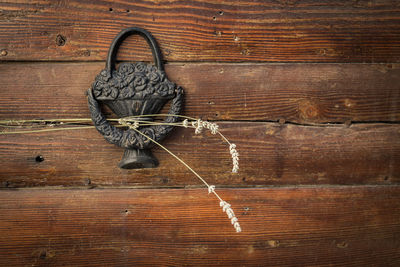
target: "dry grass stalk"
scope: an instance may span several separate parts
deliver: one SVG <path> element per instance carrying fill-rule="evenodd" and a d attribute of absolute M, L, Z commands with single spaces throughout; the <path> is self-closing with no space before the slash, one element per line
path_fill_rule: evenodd
<path fill-rule="evenodd" d="M 219 199 L 221 208 L 227 215 L 235 229 L 238 233 L 242 231 L 239 222 L 232 209 L 230 204 L 222 199 L 215 191 L 215 185 L 210 185 L 195 171 L 181 159 L 161 144 L 139 131 L 139 126 L 160 125 L 170 125 L 196 129 L 195 130 L 195 134 L 200 134 L 205 129 L 210 130 L 212 134 L 219 134 L 222 139 L 228 143 L 231 156 L 232 156 L 233 166 L 232 172 L 237 173 L 239 166 L 239 155 L 236 149 L 236 145 L 232 143 L 220 132 L 217 124 L 181 115 L 175 115 L 184 119 L 182 122 L 172 123 L 168 123 L 153 121 L 140 120 L 141 117 L 158 116 L 172 116 L 169 114 L 153 114 L 149 115 L 145 115 L 135 116 L 118 119 L 109 119 L 109 121 L 119 123 L 118 127 L 128 127 L 132 129 L 150 140 L 163 149 L 184 165 L 186 167 L 199 179 L 207 186 L 208 194 L 212 193 Z M 0 131 L 0 134 L 14 134 L 31 133 L 55 131 L 85 129 L 94 128 L 94 126 L 80 126 L 64 127 L 68 124 L 74 124 L 91 123 L 91 119 L 81 118 L 76 119 L 64 119 L 42 120 L 0 120 L 0 126 L 7 129 L 14 128 L 20 129 L 24 127 L 29 129 L 28 130 L 6 131 Z"/>
<path fill-rule="evenodd" d="M 118 122 L 122 125 L 126 126 L 147 138 L 163 149 L 171 155 L 181 163 L 187 168 L 198 178 L 207 186 L 208 192 L 209 194 L 212 193 L 219 199 L 220 205 L 229 218 L 237 233 L 241 232 L 242 230 L 238 221 L 238 220 L 233 211 L 230 204 L 223 200 L 215 191 L 215 185 L 210 185 L 195 171 L 192 168 L 176 155 L 164 146 L 140 131 L 137 126 L 137 124 L 133 124 L 125 121 L 122 119 Z M 196 126 L 192 127 L 198 127 L 198 125 L 205 125 L 198 119 Z M 187 124 L 183 122 L 182 124 Z M 234 145 L 235 144 L 231 144 L 231 146 Z"/>

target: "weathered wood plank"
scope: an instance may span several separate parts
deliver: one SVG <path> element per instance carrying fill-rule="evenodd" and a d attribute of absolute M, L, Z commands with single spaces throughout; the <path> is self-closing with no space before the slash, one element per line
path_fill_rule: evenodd
<path fill-rule="evenodd" d="M 52 265 L 84 266 L 189 265 L 193 266 L 214 265 L 234 266 L 238 265 L 255 266 L 398 266 L 400 262 L 399 246 L 400 224 L 400 188 L 396 186 L 372 187 L 290 188 L 219 190 L 220 194 L 232 205 L 243 229 L 242 233 L 236 234 L 215 198 L 208 195 L 206 190 L 39 190 L 0 191 L 0 265 L 5 266 L 35 266 Z"/>
<path fill-rule="evenodd" d="M 400 64 L 220 64 L 167 64 L 166 70 L 171 80 L 184 87 L 186 94 L 185 115 L 221 120 L 259 120 L 276 121 L 280 119 L 293 122 L 308 123 L 358 121 L 400 121 Z M 28 63 L 18 63 L 14 64 L 0 64 L 0 118 L 53 118 L 88 117 L 86 98 L 84 94 L 104 65 L 104 63 L 48 63 L 44 64 Z"/>
<path fill-rule="evenodd" d="M 238 174 L 231 174 L 232 164 L 227 145 L 213 135 L 195 135 L 191 129 L 177 129 L 163 144 L 182 158 L 211 184 L 230 186 L 242 186 L 304 184 L 390 184 L 400 182 L 400 125 L 374 124 L 355 124 L 350 127 L 342 126 L 317 127 L 272 123 L 233 123 L 220 123 L 221 131 L 233 142 L 237 144 L 240 155 L 240 169 Z M 107 143 L 95 130 L 88 129 L 63 132 L 53 132 L 23 135 L 0 135 L 0 179 L 3 187 L 58 186 L 128 186 L 165 187 L 201 185 L 200 181 L 177 161 L 161 149 L 154 150 L 161 163 L 157 169 L 128 170 L 119 169 L 117 165 L 123 154 L 123 149 Z M 39 154 L 45 161 L 34 160 Z"/>
<path fill-rule="evenodd" d="M 234 1 L 109 1 L 77 0 L 61 1 L 14 1 L 0 2 L 0 60 L 104 60 L 112 39 L 123 28 L 134 26 L 143 27 L 151 31 L 160 43 L 165 59 L 169 61 L 214 61 L 237 62 L 245 61 L 292 62 L 400 62 L 400 7 L 397 1 L 391 0 L 369 1 L 365 0 L 357 1 L 288 1 L 284 0 Z M 150 52 L 143 42 L 131 42 L 121 50 L 121 58 L 149 59 Z"/>

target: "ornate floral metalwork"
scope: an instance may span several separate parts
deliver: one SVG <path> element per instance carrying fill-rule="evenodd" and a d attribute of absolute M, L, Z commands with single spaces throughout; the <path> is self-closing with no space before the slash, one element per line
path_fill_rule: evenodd
<path fill-rule="evenodd" d="M 100 72 L 92 86 L 93 92 L 97 100 L 113 100 L 120 99 L 118 100 L 131 99 L 143 99 L 148 96 L 174 97 L 176 85 L 167 79 L 165 73 L 158 70 L 155 66 L 140 62 L 138 63 L 124 63 L 119 66 L 118 70 L 113 71 L 112 75 L 105 69 Z"/>

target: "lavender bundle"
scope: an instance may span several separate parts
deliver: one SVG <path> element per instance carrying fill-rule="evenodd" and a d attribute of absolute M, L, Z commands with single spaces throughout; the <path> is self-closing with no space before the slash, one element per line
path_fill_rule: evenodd
<path fill-rule="evenodd" d="M 141 120 L 142 117 L 155 116 L 172 116 L 169 114 L 153 114 L 149 115 L 142 115 L 129 117 L 118 119 L 110 119 L 108 121 L 117 122 L 119 127 L 127 127 L 134 130 L 159 146 L 171 155 L 186 167 L 199 179 L 206 185 L 209 194 L 213 194 L 218 198 L 220 206 L 227 215 L 236 231 L 238 233 L 242 231 L 241 227 L 230 204 L 222 199 L 215 191 L 215 185 L 210 185 L 195 171 L 181 159 L 164 146 L 159 143 L 137 129 L 141 126 L 158 125 L 170 125 L 196 129 L 195 130 L 195 134 L 200 134 L 204 129 L 208 129 L 214 135 L 219 134 L 222 139 L 229 145 L 229 149 L 232 159 L 232 173 L 237 173 L 239 169 L 239 154 L 236 149 L 236 145 L 228 140 L 219 130 L 219 126 L 215 123 L 180 115 L 173 115 L 184 118 L 183 121 L 175 123 L 169 123 L 145 120 Z M 54 131 L 80 129 L 94 128 L 94 126 L 79 126 L 65 127 L 66 125 L 91 123 L 91 119 L 82 119 L 65 119 L 43 120 L 0 120 L 0 127 L 8 129 L 19 129 L 24 128 L 29 130 L 0 131 L 0 134 L 11 134 L 30 133 Z"/>

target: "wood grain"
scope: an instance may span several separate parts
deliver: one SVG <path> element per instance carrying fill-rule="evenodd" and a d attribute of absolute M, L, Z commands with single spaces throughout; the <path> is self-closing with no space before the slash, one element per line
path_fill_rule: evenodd
<path fill-rule="evenodd" d="M 266 185 L 315 184 L 395 184 L 400 182 L 400 125 L 374 124 L 356 124 L 349 127 L 342 126 L 317 127 L 290 125 L 292 124 L 231 122 L 232 123 L 220 123 L 221 132 L 237 145 L 240 156 L 240 169 L 238 174 L 231 174 L 232 162 L 227 144 L 211 134 L 195 135 L 191 129 L 178 128 L 163 144 L 183 159 L 211 184 L 238 187 Z M 0 180 L 3 187 L 60 186 L 92 186 L 180 187 L 203 184 L 182 165 L 163 150 L 156 148 L 155 153 L 161 164 L 157 169 L 127 170 L 119 169 L 117 165 L 123 154 L 123 149 L 107 143 L 100 134 L 93 129 L 62 132 L 53 132 L 23 135 L 0 135 Z M 43 157 L 45 161 L 35 160 L 38 155 Z"/>
<path fill-rule="evenodd" d="M 316 123 L 358 121 L 388 121 L 400 121 L 400 64 L 167 64 L 166 70 L 171 80 L 185 88 L 185 115 L 214 120 L 241 120 L 274 121 L 282 120 L 300 123 Z M 56 118 L 89 117 L 85 93 L 105 63 L 16 63 L 14 64 L 0 64 L 0 119 L 17 118 Z"/>
<path fill-rule="evenodd" d="M 239 174 L 230 173 L 232 163 L 227 145 L 210 134 L 196 135 L 189 129 L 177 129 L 163 143 L 202 175 L 234 209 L 244 232 L 237 235 L 217 201 L 192 174 L 164 151 L 153 149 L 161 164 L 157 169 L 123 170 L 116 167 L 124 150 L 108 143 L 93 129 L 22 135 L 0 135 L 0 266 L 283 266 L 400 266 L 400 26 L 400 3 L 394 0 L 321 1 L 309 0 L 173 1 L 12 0 L 0 2 L 0 119 L 89 117 L 84 93 L 102 68 L 112 39 L 123 28 L 137 26 L 147 28 L 160 44 L 170 79 L 185 88 L 186 96 L 185 115 L 218 121 L 222 132 L 237 145 L 240 156 Z M 150 51 L 144 40 L 136 36 L 126 39 L 118 54 L 118 59 L 125 61 L 151 61 Z"/>
<path fill-rule="evenodd" d="M 219 190 L 224 199 L 232 204 L 243 229 L 242 233 L 236 234 L 228 219 L 219 207 L 217 199 L 209 196 L 205 190 L 63 190 L 34 190 L 0 191 L 0 265 L 5 266 L 62 266 L 96 266 L 179 265 L 202 266 L 206 265 L 243 266 L 398 266 L 400 262 L 399 246 L 400 222 L 400 188 L 396 186 L 374 187 L 289 188 L 279 188 Z"/>
<path fill-rule="evenodd" d="M 166 61 L 213 61 L 236 62 L 250 61 L 277 62 L 400 62 L 400 7 L 398 1 L 392 0 L 368 1 L 316 1 L 312 0 L 302 1 L 287 0 L 227 1 L 97 1 L 90 0 L 43 1 L 14 0 L 0 3 L 0 60 L 104 60 L 111 41 L 121 29 L 134 26 L 144 27 L 153 33 L 160 44 Z M 123 48 L 120 55 L 122 59 L 131 59 L 150 60 L 149 51 L 142 40 L 132 39 Z"/>

